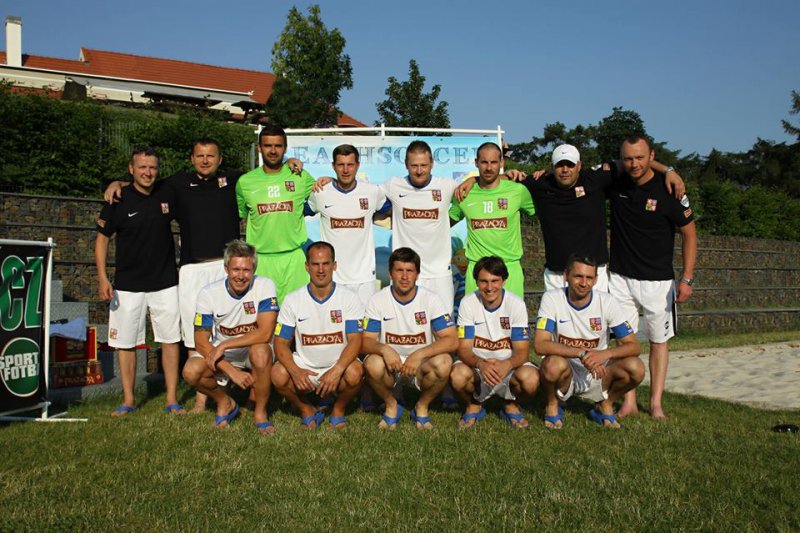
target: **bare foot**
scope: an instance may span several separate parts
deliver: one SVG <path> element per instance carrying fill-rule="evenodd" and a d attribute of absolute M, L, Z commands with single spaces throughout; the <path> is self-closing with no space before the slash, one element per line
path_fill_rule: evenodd
<path fill-rule="evenodd" d="M 652 418 L 665 420 L 667 417 L 663 410 L 660 406 L 650 406 L 649 413 Z"/>
<path fill-rule="evenodd" d="M 639 413 L 638 405 L 634 403 L 632 406 L 624 402 L 620 409 L 616 414 L 617 418 L 623 418 L 629 416 L 635 415 Z"/>
<path fill-rule="evenodd" d="M 206 405 L 203 401 L 203 403 L 195 402 L 194 406 L 193 407 L 189 412 L 190 415 L 194 415 L 203 413 L 206 409 Z"/>

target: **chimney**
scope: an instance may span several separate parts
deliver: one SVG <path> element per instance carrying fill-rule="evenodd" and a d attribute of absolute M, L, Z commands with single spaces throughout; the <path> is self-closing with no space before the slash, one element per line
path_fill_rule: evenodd
<path fill-rule="evenodd" d="M 22 21 L 20 17 L 12 16 L 6 16 L 6 64 L 9 66 L 22 66 L 22 46 L 21 41 Z"/>

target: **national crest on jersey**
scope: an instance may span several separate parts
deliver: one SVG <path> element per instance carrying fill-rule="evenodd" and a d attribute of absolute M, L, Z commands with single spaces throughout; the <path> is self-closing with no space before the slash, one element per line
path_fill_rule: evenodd
<path fill-rule="evenodd" d="M 415 316 L 415 320 L 417 325 L 422 325 L 427 324 L 427 320 L 425 311 L 420 311 L 422 312 L 416 312 L 414 316 Z"/>
<path fill-rule="evenodd" d="M 247 302 L 243 302 L 243 306 L 245 314 L 254 314 L 256 313 L 256 309 L 253 301 L 245 301 Z"/>
<path fill-rule="evenodd" d="M 228 185 L 226 177 L 218 177 L 217 180 L 218 188 L 223 188 L 227 186 Z"/>
<path fill-rule="evenodd" d="M 295 192 L 295 182 L 292 180 L 288 180 L 284 182 L 285 187 L 288 192 Z"/>
<path fill-rule="evenodd" d="M 331 323 L 337 324 L 338 323 L 342 323 L 342 311 L 340 310 L 332 310 L 331 309 L 330 314 Z"/>
<path fill-rule="evenodd" d="M 170 210 L 169 207 L 169 203 L 165 202 L 163 202 L 159 205 L 161 205 L 161 210 L 162 214 L 169 214 Z"/>
<path fill-rule="evenodd" d="M 653 212 L 656 211 L 657 205 L 657 200 L 648 198 L 646 202 L 645 210 Z"/>
<path fill-rule="evenodd" d="M 593 317 L 589 319 L 589 326 L 592 331 L 601 331 L 602 327 L 602 321 L 600 317 Z"/>
<path fill-rule="evenodd" d="M 433 201 L 440 202 L 442 201 L 442 195 L 441 190 L 437 189 L 435 189 L 431 191 Z"/>
<path fill-rule="evenodd" d="M 502 210 L 507 210 L 508 208 L 508 199 L 506 198 L 500 198 L 497 200 L 498 206 L 498 208 Z"/>
<path fill-rule="evenodd" d="M 510 317 L 505 316 L 501 316 L 500 318 L 500 322 L 501 328 L 506 330 L 511 329 L 510 318 Z"/>
<path fill-rule="evenodd" d="M 359 205 L 362 210 L 369 210 L 369 199 L 365 197 L 360 197 L 359 200 Z"/>
<path fill-rule="evenodd" d="M 576 186 L 574 190 L 575 190 L 575 196 L 578 198 L 585 196 L 586 194 L 585 190 L 583 186 Z"/>

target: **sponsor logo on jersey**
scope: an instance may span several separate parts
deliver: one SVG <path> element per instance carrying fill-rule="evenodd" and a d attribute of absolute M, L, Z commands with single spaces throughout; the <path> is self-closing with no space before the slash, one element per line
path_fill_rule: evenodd
<path fill-rule="evenodd" d="M 583 186 L 578 186 L 576 187 L 575 188 L 575 196 L 578 198 L 585 196 L 585 190 Z"/>
<path fill-rule="evenodd" d="M 361 229 L 365 227 L 365 221 L 363 217 L 358 218 L 330 218 L 331 229 L 346 229 L 348 228 Z"/>
<path fill-rule="evenodd" d="M 597 317 L 594 317 L 589 319 L 589 326 L 592 331 L 601 331 L 602 329 L 602 323 L 601 318 Z"/>
<path fill-rule="evenodd" d="M 101 228 L 105 228 L 106 221 L 102 219 L 98 218 L 96 222 L 97 226 Z"/>
<path fill-rule="evenodd" d="M 246 315 L 247 314 L 254 314 L 256 313 L 256 309 L 253 301 L 246 301 L 248 302 L 243 302 L 243 307 Z"/>
<path fill-rule="evenodd" d="M 402 345 L 423 345 L 427 344 L 425 331 L 417 334 L 396 334 L 387 332 L 386 335 L 385 340 L 387 344 Z"/>
<path fill-rule="evenodd" d="M 500 324 L 502 329 L 507 329 L 505 330 L 511 329 L 510 322 L 510 317 L 500 317 Z"/>
<path fill-rule="evenodd" d="M 652 212 L 656 211 L 657 204 L 657 200 L 648 198 L 646 204 L 645 209 Z"/>
<path fill-rule="evenodd" d="M 495 341 L 476 336 L 473 344 L 474 348 L 492 351 L 506 350 L 511 349 L 511 341 L 508 337 Z"/>
<path fill-rule="evenodd" d="M 437 220 L 439 215 L 439 209 L 419 209 L 403 208 L 403 219 L 422 219 Z"/>
<path fill-rule="evenodd" d="M 219 189 L 227 186 L 227 178 L 225 177 L 218 177 L 217 181 Z"/>
<path fill-rule="evenodd" d="M 473 219 L 471 221 L 471 227 L 473 230 L 490 229 L 506 229 L 508 226 L 508 222 L 507 217 L 503 217 L 499 218 Z"/>
<path fill-rule="evenodd" d="M 331 309 L 330 314 L 331 323 L 342 323 L 343 316 L 342 315 L 342 311 L 340 310 L 332 310 Z"/>
<path fill-rule="evenodd" d="M 442 197 L 441 190 L 435 189 L 431 191 L 433 201 L 440 202 L 442 201 Z"/>
<path fill-rule="evenodd" d="M 508 199 L 504 198 L 499 198 L 497 204 L 498 202 L 498 208 L 502 210 L 507 210 L 508 208 Z"/>
<path fill-rule="evenodd" d="M 234 327 L 226 327 L 222 325 L 218 326 L 221 333 L 228 337 L 239 336 L 255 330 L 257 329 L 257 325 L 254 321 L 253 323 L 239 325 Z"/>
<path fill-rule="evenodd" d="M 292 180 L 288 181 L 285 181 L 284 185 L 285 185 L 286 190 L 290 192 L 295 192 L 295 182 Z"/>
<path fill-rule="evenodd" d="M 427 324 L 427 319 L 425 311 L 420 311 L 422 312 L 417 312 L 414 314 L 415 320 L 417 325 L 422 325 Z"/>
<path fill-rule="evenodd" d="M 170 210 L 169 209 L 169 204 L 167 203 L 161 203 L 161 208 L 162 214 L 169 214 Z"/>
<path fill-rule="evenodd" d="M 257 209 L 259 214 L 261 215 L 279 212 L 293 212 L 293 201 L 283 201 L 285 202 L 263 203 L 257 204 Z"/>
<path fill-rule="evenodd" d="M 312 334 L 301 334 L 301 341 L 304 346 L 309 346 L 333 344 L 344 344 L 344 336 L 342 332 L 333 332 L 335 333 Z"/>
<path fill-rule="evenodd" d="M 558 337 L 558 343 L 573 347 L 587 349 L 592 349 L 597 347 L 599 343 L 599 339 L 578 339 L 567 337 L 563 335 L 559 334 Z"/>
<path fill-rule="evenodd" d="M 368 198 L 364 197 L 360 197 L 359 200 L 359 205 L 362 210 L 368 210 L 369 208 L 369 202 Z"/>

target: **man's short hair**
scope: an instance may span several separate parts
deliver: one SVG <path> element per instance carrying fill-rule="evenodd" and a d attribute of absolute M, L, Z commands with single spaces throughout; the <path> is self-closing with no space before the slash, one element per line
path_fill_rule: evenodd
<path fill-rule="evenodd" d="M 597 262 L 594 258 L 586 256 L 580 256 L 576 254 L 571 254 L 568 259 L 566 265 L 565 272 L 569 275 L 573 269 L 575 263 L 579 263 L 594 267 L 595 273 L 597 275 Z"/>
<path fill-rule="evenodd" d="M 400 247 L 392 252 L 388 260 L 389 271 L 391 271 L 395 262 L 400 262 L 413 263 L 415 266 L 418 273 L 420 272 L 421 264 L 421 259 L 417 252 L 410 248 L 406 247 Z"/>
<path fill-rule="evenodd" d="M 283 128 L 279 126 L 272 124 L 267 123 L 263 126 L 259 134 L 259 145 L 263 137 L 270 136 L 278 136 L 282 137 L 283 141 L 284 147 L 288 147 L 287 138 L 286 134 Z"/>
<path fill-rule="evenodd" d="M 306 262 L 310 261 L 310 254 L 313 249 L 318 248 L 325 248 L 329 250 L 331 255 L 331 260 L 335 262 L 335 250 L 332 244 L 325 241 L 316 241 L 307 247 L 305 254 Z"/>
<path fill-rule="evenodd" d="M 157 152 L 153 147 L 149 146 L 137 146 L 132 149 L 130 160 L 131 165 L 134 165 L 134 156 L 141 155 L 151 157 L 155 157 L 158 163 L 160 158 Z"/>
<path fill-rule="evenodd" d="M 431 146 L 427 142 L 419 140 L 414 140 L 407 146 L 405 160 L 407 162 L 409 153 L 426 153 L 430 156 L 431 160 L 433 159 Z"/>
<path fill-rule="evenodd" d="M 494 142 L 485 142 L 479 146 L 476 152 L 476 156 L 483 150 L 489 148 L 491 148 L 499 152 L 501 158 L 503 157 L 503 153 L 499 146 Z"/>
<path fill-rule="evenodd" d="M 208 137 L 200 137 L 202 138 L 197 138 L 192 141 L 192 154 L 194 153 L 194 149 L 199 145 L 204 146 L 212 145 L 216 146 L 219 154 L 221 155 L 222 153 L 221 147 L 219 143 L 216 139 Z"/>
<path fill-rule="evenodd" d="M 258 257 L 255 246 L 240 239 L 235 239 L 227 243 L 226 242 L 223 259 L 224 266 L 228 267 L 232 258 L 237 257 L 248 258 L 252 259 L 254 270 L 257 265 Z"/>
<path fill-rule="evenodd" d="M 356 163 L 360 163 L 360 156 L 359 152 L 353 145 L 349 144 L 343 144 L 338 146 L 333 150 L 332 157 L 334 164 L 337 156 L 344 156 L 355 155 L 355 159 Z"/>
<path fill-rule="evenodd" d="M 478 282 L 479 274 L 481 270 L 485 270 L 491 274 L 500 277 L 504 280 L 508 280 L 509 273 L 506 265 L 500 257 L 494 256 L 488 256 L 482 258 L 476 262 L 473 269 L 472 276 L 476 283 Z"/>
<path fill-rule="evenodd" d="M 635 132 L 625 137 L 623 143 L 635 144 L 643 140 L 647 145 L 648 151 L 652 151 L 653 142 L 652 138 L 648 135 L 642 132 Z"/>

